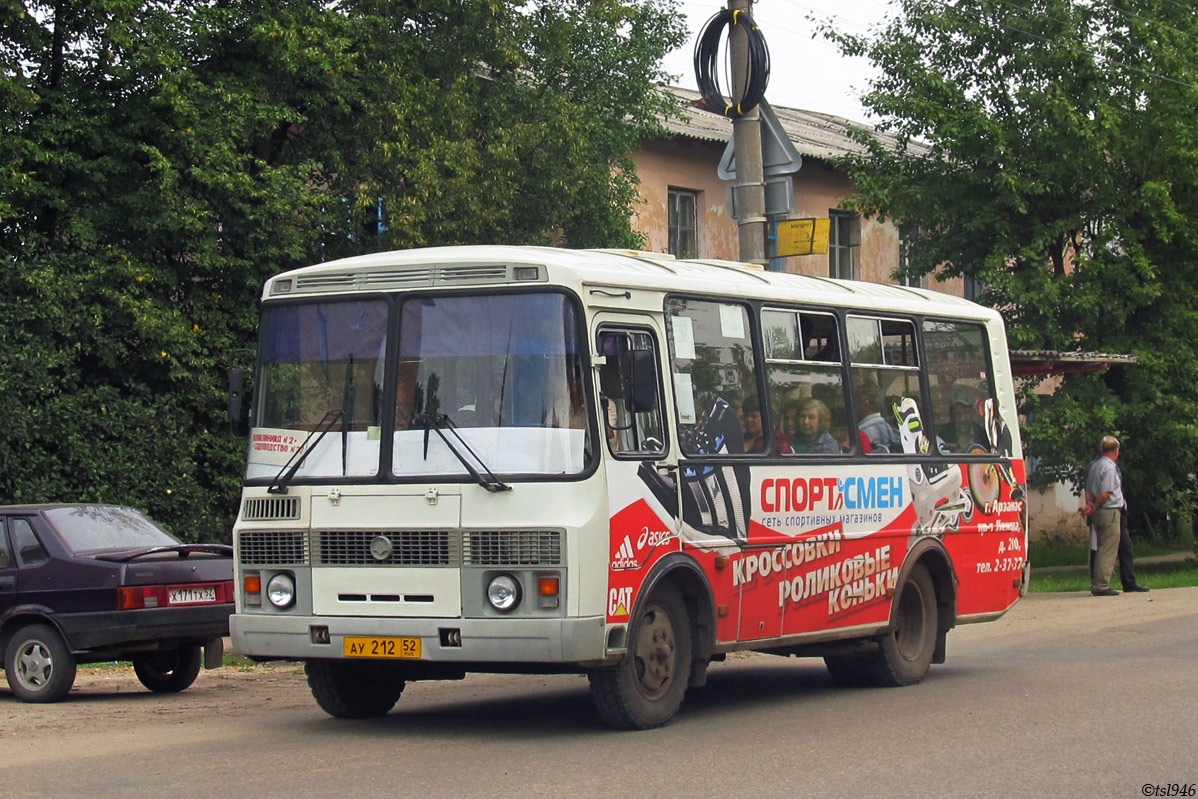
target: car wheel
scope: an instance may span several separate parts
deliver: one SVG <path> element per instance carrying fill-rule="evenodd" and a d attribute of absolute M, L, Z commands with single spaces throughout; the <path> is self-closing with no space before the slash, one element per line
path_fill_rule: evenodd
<path fill-rule="evenodd" d="M 132 659 L 133 668 L 140 682 L 151 691 L 158 693 L 172 693 L 179 692 L 187 688 L 194 682 L 200 671 L 202 659 L 201 648 L 198 644 L 181 644 L 176 648 L 146 656 L 137 657 Z"/>
<path fill-rule="evenodd" d="M 337 718 L 357 719 L 383 716 L 393 708 L 405 687 L 405 681 L 398 678 L 398 672 L 392 664 L 372 662 L 349 662 L 333 660 L 314 660 L 306 662 L 305 669 L 310 689 L 317 703 L 326 713 Z"/>
<path fill-rule="evenodd" d="M 50 703 L 63 699 L 71 689 L 76 675 L 76 661 L 62 637 L 53 627 L 46 625 L 32 625 L 15 632 L 5 653 L 6 679 L 14 695 L 23 701 L 31 703 Z"/>
<path fill-rule="evenodd" d="M 656 591 L 639 611 L 631 629 L 631 647 L 620 665 L 590 672 L 589 677 L 592 700 L 601 719 L 611 726 L 626 729 L 647 729 L 667 724 L 678 711 L 687 688 L 691 668 L 692 642 L 689 617 L 684 604 L 676 591 L 668 587 Z"/>

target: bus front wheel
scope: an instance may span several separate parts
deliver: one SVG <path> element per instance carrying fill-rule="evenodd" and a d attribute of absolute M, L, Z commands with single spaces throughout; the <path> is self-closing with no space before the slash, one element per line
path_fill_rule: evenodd
<path fill-rule="evenodd" d="M 326 713 L 337 718 L 357 719 L 383 716 L 393 708 L 405 687 L 405 682 L 398 678 L 391 664 L 368 661 L 352 662 L 333 660 L 315 660 L 306 662 L 305 669 L 310 689 L 317 703 Z"/>
<path fill-rule="evenodd" d="M 647 729 L 664 725 L 672 719 L 680 707 L 689 679 L 692 649 L 691 626 L 685 606 L 677 591 L 670 587 L 662 587 L 654 592 L 638 611 L 631 630 L 629 651 L 619 666 L 591 671 L 589 677 L 592 698 L 598 714 L 605 723 L 622 729 Z"/>

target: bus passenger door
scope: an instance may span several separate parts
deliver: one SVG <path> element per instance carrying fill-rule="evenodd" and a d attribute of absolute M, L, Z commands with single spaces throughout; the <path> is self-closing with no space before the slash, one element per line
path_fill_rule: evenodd
<path fill-rule="evenodd" d="M 660 332 L 648 317 L 643 323 L 631 324 L 625 316 L 618 321 L 600 321 L 595 335 L 595 371 L 610 517 L 610 564 L 607 621 L 612 624 L 628 622 L 643 580 L 657 561 L 668 553 L 680 551 L 677 476 L 669 461 L 670 446 L 664 407 L 660 363 Z"/>

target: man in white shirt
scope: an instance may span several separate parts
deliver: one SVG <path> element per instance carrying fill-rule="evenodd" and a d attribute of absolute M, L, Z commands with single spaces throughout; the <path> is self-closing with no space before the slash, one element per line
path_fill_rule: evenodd
<path fill-rule="evenodd" d="M 1100 457 L 1091 462 L 1086 473 L 1085 494 L 1086 504 L 1082 511 L 1084 515 L 1088 516 L 1097 536 L 1097 555 L 1091 575 L 1092 586 L 1091 591 L 1093 596 L 1114 596 L 1119 594 L 1109 586 L 1116 560 L 1120 538 L 1120 516 L 1125 503 L 1121 483 L 1121 476 L 1117 467 L 1120 450 L 1119 441 L 1110 435 L 1102 439 Z"/>

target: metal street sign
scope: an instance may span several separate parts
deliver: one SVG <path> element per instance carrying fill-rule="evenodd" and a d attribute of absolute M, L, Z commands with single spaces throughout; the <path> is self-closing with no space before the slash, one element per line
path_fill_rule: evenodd
<path fill-rule="evenodd" d="M 770 216 L 784 216 L 793 212 L 793 179 L 789 175 L 772 178 L 765 181 L 765 215 Z M 739 189 L 746 188 L 740 184 L 731 183 L 726 187 L 731 219 L 740 220 L 737 197 Z"/>
<path fill-rule="evenodd" d="M 828 246 L 830 220 L 808 218 L 806 219 L 794 219 L 779 221 L 777 228 L 777 257 L 828 253 Z"/>
<path fill-rule="evenodd" d="M 766 178 L 770 177 L 794 174 L 801 169 L 802 159 L 768 102 L 763 99 L 758 106 L 760 114 L 763 173 Z M 719 163 L 717 174 L 723 180 L 735 180 L 735 137 L 731 136 Z"/>

